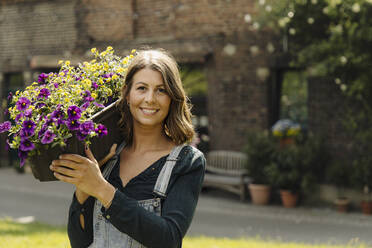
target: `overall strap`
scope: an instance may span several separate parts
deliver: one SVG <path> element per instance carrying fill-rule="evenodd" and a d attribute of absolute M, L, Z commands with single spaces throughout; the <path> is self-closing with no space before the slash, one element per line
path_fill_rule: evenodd
<path fill-rule="evenodd" d="M 102 173 L 103 177 L 107 180 L 108 179 L 110 175 L 112 170 L 116 164 L 120 157 L 120 154 L 123 149 L 124 148 L 126 144 L 124 140 L 116 149 L 115 155 L 107 162 L 107 164 Z"/>
<path fill-rule="evenodd" d="M 157 195 L 163 198 L 167 197 L 166 196 L 166 192 L 169 182 L 172 171 L 179 157 L 178 157 L 180 152 L 184 146 L 185 145 L 181 145 L 173 148 L 164 165 L 158 176 L 153 192 Z"/>

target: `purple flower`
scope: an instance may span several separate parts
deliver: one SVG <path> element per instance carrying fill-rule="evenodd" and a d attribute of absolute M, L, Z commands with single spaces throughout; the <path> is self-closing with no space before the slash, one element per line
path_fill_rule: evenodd
<path fill-rule="evenodd" d="M 10 150 L 9 142 L 8 138 L 5 143 L 5 150 L 8 151 Z"/>
<path fill-rule="evenodd" d="M 56 89 L 60 86 L 59 85 L 58 83 L 55 83 L 53 84 Z"/>
<path fill-rule="evenodd" d="M 7 109 L 4 110 L 4 115 L 7 116 L 9 114 L 9 110 Z"/>
<path fill-rule="evenodd" d="M 13 96 L 12 92 L 9 92 L 7 99 L 8 101 L 12 101 L 11 100 Z"/>
<path fill-rule="evenodd" d="M 42 127 L 38 133 L 38 137 L 39 139 L 43 136 L 46 131 L 48 127 L 48 125 L 47 124 L 43 124 Z"/>
<path fill-rule="evenodd" d="M 89 107 L 90 103 L 89 101 L 87 102 L 85 102 L 80 108 L 84 111 Z"/>
<path fill-rule="evenodd" d="M 98 135 L 100 137 L 107 135 L 108 131 L 107 133 L 107 129 L 104 125 L 100 124 L 99 124 L 95 130 L 95 131 Z"/>
<path fill-rule="evenodd" d="M 44 134 L 41 140 L 42 145 L 43 144 L 47 144 L 51 143 L 56 136 L 52 131 L 48 130 L 44 133 Z"/>
<path fill-rule="evenodd" d="M 72 106 L 70 106 L 67 111 L 68 115 L 68 119 L 71 120 L 78 120 L 81 116 L 81 112 L 82 112 L 80 108 L 74 105 Z"/>
<path fill-rule="evenodd" d="M 44 103 L 38 103 L 36 106 L 37 109 L 41 108 L 47 105 Z"/>
<path fill-rule="evenodd" d="M 21 99 L 20 97 L 16 104 L 17 108 L 19 111 L 23 111 L 27 109 L 28 108 L 30 104 L 30 100 L 29 99 L 25 97 L 21 97 Z"/>
<path fill-rule="evenodd" d="M 84 134 L 82 134 L 79 130 L 76 134 L 76 135 L 78 139 L 78 140 L 82 141 L 83 140 L 88 136 Z"/>
<path fill-rule="evenodd" d="M 94 125 L 93 121 L 87 121 L 83 123 L 82 123 L 79 128 L 80 132 L 84 135 L 87 135 L 91 133 L 94 129 Z"/>
<path fill-rule="evenodd" d="M 15 119 L 16 122 L 18 123 L 21 118 L 23 118 L 24 114 L 22 113 L 21 113 L 17 115 Z"/>
<path fill-rule="evenodd" d="M 26 139 L 21 139 L 20 145 L 19 149 L 22 151 L 30 151 L 34 149 L 35 147 L 35 146 L 30 140 Z"/>
<path fill-rule="evenodd" d="M 10 130 L 11 126 L 11 122 L 9 121 L 5 121 L 4 123 L 0 123 L 0 133 L 2 133 Z"/>
<path fill-rule="evenodd" d="M 115 74 L 113 73 L 108 73 L 101 76 L 104 78 L 110 78 Z"/>
<path fill-rule="evenodd" d="M 79 122 L 75 120 L 71 120 L 71 121 L 66 122 L 66 124 L 70 131 L 71 130 L 79 130 L 80 124 Z"/>
<path fill-rule="evenodd" d="M 91 84 L 93 89 L 97 89 L 98 88 L 98 84 L 94 81 L 93 80 L 92 84 Z"/>
<path fill-rule="evenodd" d="M 24 164 L 26 159 L 28 156 L 28 152 L 26 151 L 19 150 L 18 152 L 18 156 L 20 159 L 20 167 L 23 167 Z"/>
<path fill-rule="evenodd" d="M 24 114 L 25 117 L 31 118 L 32 116 L 32 110 L 31 109 L 27 109 Z"/>
<path fill-rule="evenodd" d="M 93 101 L 95 99 L 91 97 L 91 92 L 87 90 L 82 93 L 82 94 L 84 98 L 84 101 L 89 102 Z"/>
<path fill-rule="evenodd" d="M 38 99 L 42 98 L 47 99 L 50 95 L 50 91 L 46 88 L 42 88 L 44 89 L 41 89 L 38 96 L 37 97 Z"/>
<path fill-rule="evenodd" d="M 43 73 L 41 73 L 38 77 L 38 82 L 41 83 L 45 83 L 45 81 L 48 77 L 50 75 Z"/>
<path fill-rule="evenodd" d="M 94 102 L 93 104 L 96 106 L 100 108 L 104 108 L 105 106 L 101 104 Z"/>
<path fill-rule="evenodd" d="M 36 125 L 33 121 L 29 120 L 25 120 L 27 121 L 24 121 L 22 125 L 24 130 L 28 132 L 33 132 L 35 129 Z"/>
<path fill-rule="evenodd" d="M 36 125 L 33 121 L 29 120 L 27 120 L 22 123 L 22 125 L 23 127 L 20 132 L 20 137 L 24 139 L 33 135 L 35 130 Z"/>
<path fill-rule="evenodd" d="M 64 118 L 64 112 L 60 109 L 57 107 L 57 109 L 51 113 L 51 118 L 61 119 Z"/>

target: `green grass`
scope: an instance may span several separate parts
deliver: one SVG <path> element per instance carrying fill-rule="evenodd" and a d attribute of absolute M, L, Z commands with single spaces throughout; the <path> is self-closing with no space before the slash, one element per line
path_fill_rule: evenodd
<path fill-rule="evenodd" d="M 70 248 L 65 227 L 59 227 L 36 223 L 23 224 L 17 223 L 9 219 L 2 219 L 0 222 L 0 248 Z M 183 248 L 352 248 L 367 248 L 368 246 L 360 244 L 350 244 L 345 246 L 317 245 L 310 245 L 291 243 L 284 243 L 277 241 L 265 241 L 258 238 L 256 239 L 231 239 L 221 238 L 199 237 L 186 237 L 183 244 Z"/>

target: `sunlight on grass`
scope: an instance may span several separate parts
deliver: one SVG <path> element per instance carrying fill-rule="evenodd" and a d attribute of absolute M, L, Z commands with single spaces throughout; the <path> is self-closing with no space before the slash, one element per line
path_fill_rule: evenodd
<path fill-rule="evenodd" d="M 21 224 L 9 219 L 0 219 L 0 248 L 63 248 L 70 248 L 66 231 L 66 227 L 58 227 L 37 223 Z M 186 237 L 183 243 L 183 248 L 367 248 L 368 246 L 357 244 L 352 244 L 343 246 L 321 245 L 310 245 L 291 243 L 282 243 L 278 241 L 265 241 L 258 238 L 254 239 L 233 239 L 221 238 L 199 237 Z"/>
<path fill-rule="evenodd" d="M 0 220 L 0 248 L 46 248 L 52 247 L 59 248 L 65 248 L 70 247 L 66 232 L 66 227 L 56 227 L 42 224 L 38 223 L 22 224 L 16 223 L 8 219 L 6 220 Z"/>

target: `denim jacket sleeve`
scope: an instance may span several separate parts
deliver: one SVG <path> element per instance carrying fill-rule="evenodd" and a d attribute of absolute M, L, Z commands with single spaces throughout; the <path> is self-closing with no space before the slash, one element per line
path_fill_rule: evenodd
<path fill-rule="evenodd" d="M 81 205 L 77 200 L 74 193 L 71 205 L 70 204 L 68 223 L 68 234 L 71 246 L 71 248 L 79 248 L 88 247 L 93 241 L 93 209 L 95 201 L 94 197 L 90 197 Z M 80 224 L 80 214 L 83 214 L 84 218 L 85 227 L 83 230 Z"/>
<path fill-rule="evenodd" d="M 205 159 L 203 154 L 196 149 L 192 149 L 180 160 L 173 171 L 166 198 L 162 204 L 162 215 L 158 216 L 155 214 L 147 211 L 138 205 L 136 200 L 129 197 L 120 191 L 116 191 L 114 198 L 111 205 L 103 214 L 118 230 L 127 234 L 147 247 L 157 248 L 158 247 L 164 248 L 181 247 L 182 241 L 191 223 L 201 189 L 204 177 L 205 165 Z"/>

